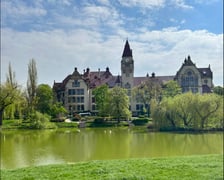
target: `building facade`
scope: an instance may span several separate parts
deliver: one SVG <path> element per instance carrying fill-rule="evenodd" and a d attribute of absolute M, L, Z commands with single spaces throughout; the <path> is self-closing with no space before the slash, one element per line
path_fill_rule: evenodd
<path fill-rule="evenodd" d="M 75 66 L 73 73 L 69 75 L 61 82 L 54 82 L 53 89 L 56 95 L 58 101 L 62 103 L 69 113 L 69 114 L 73 115 L 75 113 L 90 111 L 91 112 L 97 112 L 96 107 L 95 100 L 93 95 L 92 90 L 100 85 L 107 84 L 110 89 L 116 86 L 119 86 L 127 89 L 130 102 L 130 111 L 135 112 L 141 111 L 141 106 L 136 100 L 132 98 L 131 94 L 131 90 L 135 87 L 146 81 L 150 78 L 153 78 L 153 80 L 163 84 L 171 80 L 176 80 L 181 87 L 183 92 L 191 91 L 194 93 L 210 93 L 213 86 L 212 77 L 212 72 L 209 64 L 209 68 L 197 68 L 195 64 L 191 60 L 190 56 L 185 60 L 181 67 L 177 72 L 176 75 L 166 76 L 156 76 L 153 72 L 151 77 L 147 74 L 146 76 L 140 77 L 134 77 L 134 61 L 132 53 L 128 40 L 127 40 L 124 47 L 122 55 L 121 64 L 121 75 L 113 75 L 110 71 L 108 67 L 103 71 L 99 69 L 96 71 L 92 71 L 88 68 L 81 74 Z"/>

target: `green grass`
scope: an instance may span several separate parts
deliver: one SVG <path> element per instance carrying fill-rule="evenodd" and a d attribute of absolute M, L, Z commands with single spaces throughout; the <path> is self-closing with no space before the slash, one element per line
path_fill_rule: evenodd
<path fill-rule="evenodd" d="M 52 165 L 33 167 L 24 168 L 12 170 L 1 170 L 2 179 L 19 180 L 32 180 L 36 179 L 41 180 L 46 180 L 50 179 L 57 180 L 73 180 L 77 179 L 84 180 L 93 180 L 95 179 L 100 180 L 100 179 L 104 180 L 109 179 L 114 180 L 121 179 L 125 180 L 146 179 L 187 179 L 191 180 L 192 179 L 201 180 L 223 179 L 223 155 L 203 155 L 201 156 L 171 157 L 167 158 L 151 158 L 137 159 L 115 160 L 104 160 L 85 162 L 70 164 Z"/>

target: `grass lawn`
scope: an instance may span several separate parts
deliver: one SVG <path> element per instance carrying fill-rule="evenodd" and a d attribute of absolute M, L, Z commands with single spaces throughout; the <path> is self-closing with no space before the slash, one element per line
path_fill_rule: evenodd
<path fill-rule="evenodd" d="M 223 179 L 223 155 L 203 155 L 201 156 L 170 157 L 166 158 L 149 158 L 137 159 L 115 160 L 101 160 L 69 164 L 52 165 L 33 167 L 24 168 L 12 170 L 1 170 L 1 174 L 2 180 L 21 180 L 19 179 L 28 180 L 40 179 L 46 180 L 50 179 L 57 180 L 75 180 L 73 179 L 82 180 L 91 180 L 95 179 L 99 180 L 112 179 L 132 180 L 137 179 L 182 179 L 210 180 L 214 179 L 219 180 Z"/>

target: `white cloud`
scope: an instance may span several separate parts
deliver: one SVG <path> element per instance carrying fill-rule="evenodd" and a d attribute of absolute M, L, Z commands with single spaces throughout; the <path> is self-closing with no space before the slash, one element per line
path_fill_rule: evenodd
<path fill-rule="evenodd" d="M 27 67 L 28 61 L 32 58 L 36 59 L 39 75 L 39 83 L 49 83 L 51 86 L 54 80 L 61 81 L 69 74 L 73 72 L 74 67 L 78 67 L 78 70 L 82 73 L 83 69 L 88 67 L 96 72 L 99 67 L 102 71 L 108 66 L 114 75 L 120 74 L 120 61 L 126 37 L 129 37 L 130 46 L 133 50 L 133 54 L 135 62 L 135 76 L 144 76 L 148 73 L 154 72 L 158 75 L 174 75 L 183 63 L 184 58 L 190 54 L 193 60 L 198 67 L 206 67 L 210 64 L 213 71 L 215 85 L 222 85 L 223 79 L 223 42 L 222 44 L 223 35 L 216 35 L 203 30 L 199 31 L 183 30 L 179 30 L 175 28 L 168 28 L 160 31 L 150 31 L 144 30 L 139 34 L 119 29 L 116 34 L 106 37 L 102 34 L 94 31 L 81 29 L 70 31 L 55 30 L 46 32 L 39 32 L 35 31 L 27 32 L 19 32 L 9 29 L 2 29 L 2 44 L 1 49 L 2 71 L 3 79 L 6 72 L 9 61 L 11 61 L 13 68 L 15 69 L 18 80 L 25 85 L 27 73 Z"/>
<path fill-rule="evenodd" d="M 19 18 L 24 17 L 39 16 L 43 16 L 47 14 L 47 12 L 44 8 L 38 7 L 27 6 L 26 4 L 21 1 L 20 2 L 14 1 L 3 1 L 1 4 L 1 8 L 3 15 L 10 17 L 12 16 L 15 17 Z"/>
<path fill-rule="evenodd" d="M 165 0 L 118 0 L 121 5 L 124 6 L 128 7 L 137 6 L 144 8 L 148 8 L 163 7 L 165 3 Z"/>
<path fill-rule="evenodd" d="M 173 3 L 176 7 L 184 9 L 193 9 L 193 6 L 187 5 L 184 0 L 172 0 Z"/>

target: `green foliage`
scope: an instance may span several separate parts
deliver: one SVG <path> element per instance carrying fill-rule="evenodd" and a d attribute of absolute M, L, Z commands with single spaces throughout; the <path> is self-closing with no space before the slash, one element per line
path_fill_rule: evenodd
<path fill-rule="evenodd" d="M 61 103 L 58 102 L 54 103 L 51 107 L 50 112 L 50 116 L 51 114 L 52 118 L 59 118 L 63 116 L 67 113 L 67 110 L 63 107 Z"/>
<path fill-rule="evenodd" d="M 54 128 L 51 123 L 50 122 L 50 116 L 46 114 L 43 114 L 37 111 L 36 111 L 32 113 L 30 117 L 31 118 L 30 121 L 31 122 L 30 127 L 32 129 L 43 129 L 50 128 L 52 126 L 52 128 Z"/>
<path fill-rule="evenodd" d="M 223 96 L 224 94 L 224 87 L 218 86 L 217 86 L 213 88 L 213 91 L 215 94 Z"/>
<path fill-rule="evenodd" d="M 130 119 L 131 115 L 131 113 L 129 109 L 129 97 L 127 95 L 127 90 L 120 87 L 113 87 L 109 92 L 109 109 L 110 115 L 115 117 L 117 120 L 119 124 L 122 116 L 123 117 L 127 119 Z"/>
<path fill-rule="evenodd" d="M 132 120 L 132 123 L 135 125 L 144 125 L 148 123 L 149 122 L 149 118 L 139 118 Z"/>
<path fill-rule="evenodd" d="M 163 97 L 173 97 L 179 94 L 181 94 L 181 88 L 177 82 L 178 81 L 170 80 L 172 81 L 168 81 L 164 86 L 162 92 Z"/>
<path fill-rule="evenodd" d="M 11 64 L 9 64 L 8 74 L 7 75 L 6 82 L 2 84 L 0 84 L 0 125 L 1 127 L 2 123 L 4 112 L 8 114 L 4 114 L 10 118 L 14 118 L 14 114 L 16 105 L 20 104 L 19 103 L 21 92 L 18 87 L 18 85 L 15 78 L 15 74 L 16 73 L 12 72 Z M 9 111 L 5 112 L 5 111 L 7 107 Z M 12 107 L 9 107 L 10 106 Z"/>
<path fill-rule="evenodd" d="M 119 123 L 121 119 L 122 118 L 128 119 L 131 117 L 131 113 L 129 110 L 129 99 L 127 95 L 127 90 L 120 87 L 115 87 L 111 89 L 109 89 L 107 85 L 103 85 L 94 89 L 93 93 L 95 97 L 96 102 L 98 111 L 99 111 L 99 115 L 103 117 L 110 116 L 112 116 L 116 118 Z"/>
<path fill-rule="evenodd" d="M 204 95 L 196 94 L 188 93 L 178 95 L 173 97 L 165 98 L 159 103 L 155 100 L 151 101 L 151 107 L 152 117 L 155 125 L 158 129 L 162 129 L 166 128 L 171 129 L 181 128 L 188 129 L 204 129 L 219 128 L 223 128 L 223 102 L 218 95 L 212 94 L 202 94 Z"/>
<path fill-rule="evenodd" d="M 37 100 L 37 102 L 36 109 L 42 113 L 52 114 L 51 113 L 51 108 L 53 101 L 53 92 L 50 86 L 46 84 L 42 84 L 38 85 L 36 92 Z"/>
<path fill-rule="evenodd" d="M 95 98 L 97 109 L 99 113 L 100 116 L 107 116 L 108 114 L 108 97 L 109 89 L 107 85 L 105 84 L 97 87 L 93 90 L 93 94 Z"/>

